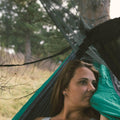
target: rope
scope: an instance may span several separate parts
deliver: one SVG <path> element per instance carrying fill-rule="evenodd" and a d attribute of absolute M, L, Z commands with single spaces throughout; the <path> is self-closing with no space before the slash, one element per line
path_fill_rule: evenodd
<path fill-rule="evenodd" d="M 52 58 L 58 56 L 67 52 L 72 48 L 70 46 L 57 53 L 53 55 L 40 59 L 35 61 L 23 63 L 24 64 L 8 64 L 0 65 L 0 67 L 11 67 L 18 66 L 22 66 L 30 64 L 32 64 L 43 61 L 44 60 Z"/>

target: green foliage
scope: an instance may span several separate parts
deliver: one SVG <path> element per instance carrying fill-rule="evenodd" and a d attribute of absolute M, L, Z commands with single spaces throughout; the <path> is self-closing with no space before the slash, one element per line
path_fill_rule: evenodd
<path fill-rule="evenodd" d="M 27 39 L 29 39 L 29 41 L 31 44 L 31 50 L 32 56 L 40 57 L 44 57 L 58 52 L 67 46 L 68 46 L 68 44 L 64 38 L 58 30 L 59 29 L 54 29 L 54 24 L 47 14 L 45 10 L 35 1 L 23 0 L 5 0 L 7 1 L 2 0 L 0 4 L 1 8 L 0 10 L 2 13 L 2 15 L 0 19 L 0 26 L 1 30 L 0 31 L 1 34 L 0 39 L 1 45 L 4 45 L 4 47 L 10 47 L 13 45 L 16 47 L 14 48 L 16 52 L 20 51 L 25 54 L 25 45 Z M 43 45 L 39 43 L 42 41 L 44 41 Z M 58 57 L 59 59 L 62 57 Z M 29 38 L 26 37 L 29 36 Z"/>

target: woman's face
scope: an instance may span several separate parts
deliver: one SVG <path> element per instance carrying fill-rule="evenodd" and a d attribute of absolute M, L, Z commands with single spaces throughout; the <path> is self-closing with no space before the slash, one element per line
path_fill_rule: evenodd
<path fill-rule="evenodd" d="M 64 92 L 66 93 L 65 98 L 67 100 L 67 104 L 68 104 L 72 107 L 89 107 L 90 105 L 90 99 L 93 94 L 95 90 L 94 84 L 96 84 L 96 79 L 92 71 L 85 67 L 79 67 L 81 68 L 77 68 L 72 79 L 71 80 L 68 86 L 65 90 Z"/>

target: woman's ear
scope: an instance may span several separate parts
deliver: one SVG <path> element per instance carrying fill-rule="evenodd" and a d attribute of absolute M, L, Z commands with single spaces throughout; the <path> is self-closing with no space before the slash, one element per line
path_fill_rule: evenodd
<path fill-rule="evenodd" d="M 66 96 L 68 94 L 64 91 L 63 90 L 63 95 Z"/>
<path fill-rule="evenodd" d="M 63 95 L 66 96 L 67 94 L 68 89 L 66 87 L 63 91 Z"/>

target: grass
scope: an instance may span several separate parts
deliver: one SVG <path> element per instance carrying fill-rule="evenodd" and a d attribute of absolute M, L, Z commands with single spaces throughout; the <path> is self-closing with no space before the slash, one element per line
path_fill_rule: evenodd
<path fill-rule="evenodd" d="M 31 65 L 32 66 L 26 67 L 27 66 L 23 67 L 5 68 L 0 68 L 0 120 L 11 120 L 13 117 L 19 110 L 28 100 L 31 96 L 23 97 L 24 96 L 29 94 L 30 93 L 31 93 L 40 87 L 49 77 L 53 72 L 51 72 L 47 70 L 43 70 Z"/>

